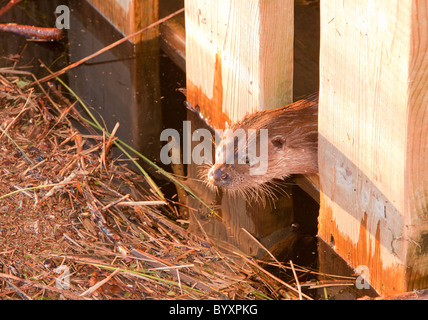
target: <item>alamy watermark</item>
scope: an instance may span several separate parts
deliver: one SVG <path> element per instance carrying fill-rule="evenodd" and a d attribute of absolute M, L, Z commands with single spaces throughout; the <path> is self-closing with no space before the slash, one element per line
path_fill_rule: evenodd
<path fill-rule="evenodd" d="M 355 270 L 359 275 L 356 280 L 356 282 L 355 284 L 357 289 L 370 289 L 370 271 L 368 267 L 364 265 L 359 265 Z"/>
<path fill-rule="evenodd" d="M 58 5 L 56 9 L 56 14 L 58 14 L 55 25 L 57 29 L 70 29 L 70 10 L 68 6 L 64 5 Z"/>
<path fill-rule="evenodd" d="M 55 273 L 59 274 L 58 278 L 56 278 L 55 283 L 55 284 L 57 288 L 66 290 L 70 289 L 70 271 L 68 266 L 64 265 L 61 265 L 59 266 L 53 270 Z"/>
<path fill-rule="evenodd" d="M 162 148 L 160 152 L 160 159 L 163 164 L 188 164 L 193 163 L 199 165 L 206 163 L 211 164 L 215 163 L 232 164 L 248 164 L 250 168 L 250 175 L 261 175 L 266 173 L 268 164 L 267 160 L 268 152 L 268 129 L 262 129 L 258 130 L 252 129 L 246 130 L 240 129 L 232 131 L 230 129 L 222 130 L 216 130 L 214 141 L 216 146 L 215 159 L 213 158 L 212 149 L 212 135 L 210 131 L 204 128 L 198 129 L 191 133 L 191 121 L 183 121 L 183 140 L 180 144 L 181 139 L 180 134 L 177 130 L 169 128 L 162 131 L 159 140 L 168 142 Z M 192 142 L 198 142 L 192 149 Z M 227 137 L 221 144 L 222 136 Z"/>

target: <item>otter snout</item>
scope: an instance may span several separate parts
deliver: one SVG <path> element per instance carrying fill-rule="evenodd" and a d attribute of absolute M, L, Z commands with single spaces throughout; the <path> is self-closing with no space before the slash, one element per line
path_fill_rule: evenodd
<path fill-rule="evenodd" d="M 221 166 L 214 166 L 209 170 L 208 175 L 208 180 L 213 184 L 219 186 L 224 186 L 230 182 L 231 176 L 226 172 L 224 170 Z"/>

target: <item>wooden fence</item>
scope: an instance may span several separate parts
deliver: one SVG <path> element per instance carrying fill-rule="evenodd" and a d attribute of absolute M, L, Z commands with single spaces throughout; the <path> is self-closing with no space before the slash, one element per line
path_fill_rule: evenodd
<path fill-rule="evenodd" d="M 319 90 L 319 184 L 314 190 L 319 191 L 320 210 L 318 235 L 355 269 L 364 271 L 363 275 L 380 294 L 393 294 L 428 286 L 428 2 L 421 0 L 320 0 L 319 39 L 313 39 L 313 44 L 320 43 L 318 68 L 318 51 L 312 47 L 302 48 L 301 38 L 296 42 L 297 28 L 313 28 L 314 21 L 298 15 L 302 4 L 316 6 L 313 1 L 271 0 L 223 0 L 215 1 L 185 0 L 185 58 L 188 100 L 194 105 L 199 105 L 203 114 L 210 118 L 215 127 L 222 128 L 225 122 L 238 120 L 248 112 L 286 105 L 310 90 Z M 156 18 L 157 1 L 116 0 L 117 9 L 111 10 L 111 16 L 119 19 L 118 25 L 126 33 L 144 26 L 146 14 Z M 175 27 L 170 23 L 162 26 L 165 35 L 175 33 L 167 30 Z M 176 54 L 183 59 L 184 53 L 183 48 L 175 50 Z M 307 87 L 295 81 L 306 77 Z M 89 0 L 97 6 L 101 1 Z M 249 219 L 245 212 L 240 219 Z M 308 177 L 313 183 L 318 177 Z M 309 86 L 315 81 L 317 87 Z"/>

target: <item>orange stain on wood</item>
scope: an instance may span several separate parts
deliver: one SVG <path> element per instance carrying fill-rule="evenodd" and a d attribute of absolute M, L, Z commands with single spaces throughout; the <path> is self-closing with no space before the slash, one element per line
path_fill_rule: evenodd
<path fill-rule="evenodd" d="M 367 266 L 370 273 L 369 283 L 382 295 L 391 295 L 404 292 L 407 289 L 405 283 L 406 271 L 404 266 L 399 265 L 388 267 L 383 266 L 381 251 L 381 241 L 382 237 L 380 221 L 377 223 L 374 241 L 370 241 L 370 235 L 367 228 L 368 214 L 364 212 L 364 216 L 360 223 L 360 227 L 358 237 L 358 242 L 356 243 L 347 235 L 340 231 L 334 218 L 332 208 L 326 202 L 325 195 L 321 193 L 320 202 L 319 231 L 319 236 L 327 243 L 333 247 L 334 251 L 347 261 L 348 264 L 355 268 L 359 266 Z"/>
<path fill-rule="evenodd" d="M 202 115 L 207 118 L 209 123 L 216 129 L 224 129 L 226 122 L 230 123 L 230 119 L 228 115 L 223 112 L 223 90 L 221 57 L 219 52 L 217 52 L 215 58 L 215 65 L 213 87 L 213 95 L 211 99 L 201 90 L 201 87 L 194 84 L 188 79 L 187 84 L 187 99 L 191 105 L 195 107 L 198 106 Z"/>

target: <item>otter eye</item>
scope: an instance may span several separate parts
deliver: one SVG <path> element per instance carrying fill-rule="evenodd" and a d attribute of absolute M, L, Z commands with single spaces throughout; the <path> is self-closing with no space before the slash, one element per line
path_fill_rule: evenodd
<path fill-rule="evenodd" d="M 271 142 L 273 146 L 279 149 L 282 149 L 284 144 L 285 144 L 285 140 L 284 138 L 280 136 L 276 136 L 271 139 Z"/>

